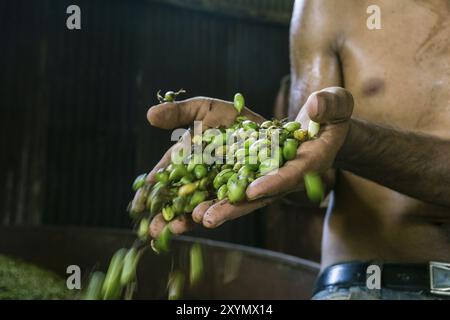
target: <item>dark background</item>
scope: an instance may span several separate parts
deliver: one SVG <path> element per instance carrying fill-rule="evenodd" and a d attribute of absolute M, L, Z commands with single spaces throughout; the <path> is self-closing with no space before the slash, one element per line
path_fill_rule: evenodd
<path fill-rule="evenodd" d="M 230 100 L 238 90 L 245 94 L 248 106 L 270 118 L 281 78 L 289 72 L 289 22 L 293 0 L 234 0 L 194 1 L 106 0 L 74 1 L 52 0 L 27 1 L 23 0 L 8 1 L 0 0 L 0 146 L 0 224 L 41 224 L 130 228 L 130 220 L 125 210 L 133 195 L 130 186 L 135 176 L 152 168 L 171 144 L 169 132 L 153 128 L 146 121 L 146 110 L 156 101 L 155 92 L 185 88 L 188 92 L 185 97 L 204 95 Z M 267 246 L 266 227 L 266 214 L 260 212 L 227 224 L 214 231 L 197 231 L 197 235 L 250 245 Z M 81 9 L 81 30 L 67 30 L 66 25 L 66 7 L 76 3 Z"/>

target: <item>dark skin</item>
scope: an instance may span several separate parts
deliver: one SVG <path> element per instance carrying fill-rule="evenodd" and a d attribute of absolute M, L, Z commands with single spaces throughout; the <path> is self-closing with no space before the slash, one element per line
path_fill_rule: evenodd
<path fill-rule="evenodd" d="M 422 262 L 433 260 L 450 261 L 449 157 L 450 91 L 450 48 L 449 1 L 404 1 L 297 1 L 292 26 L 292 82 L 290 114 L 295 115 L 306 96 L 324 86 L 336 85 L 343 86 L 352 92 L 355 102 L 355 106 L 345 144 L 337 156 L 334 167 L 339 169 L 337 182 L 334 186 L 335 194 L 335 206 L 326 218 L 322 246 L 322 267 L 343 261 L 376 259 L 389 261 Z M 376 3 L 381 9 L 383 30 L 371 31 L 364 27 L 367 20 L 366 7 Z"/>
<path fill-rule="evenodd" d="M 298 157 L 280 170 L 279 174 L 258 179 L 248 188 L 247 195 L 249 201 L 234 206 L 225 202 L 201 204 L 193 213 L 194 220 L 208 227 L 215 227 L 226 221 L 248 213 L 288 193 L 302 191 L 304 173 L 313 169 L 323 174 L 329 187 L 335 191 L 335 201 L 325 220 L 322 248 L 322 267 L 341 262 L 356 260 L 380 260 L 405 262 L 450 261 L 450 129 L 450 0 L 424 1 L 400 0 L 396 1 L 310 0 L 296 2 L 291 29 L 291 99 L 289 113 L 291 119 L 296 119 L 305 125 L 310 118 L 321 123 L 322 129 L 319 139 L 303 144 L 298 151 Z M 234 112 L 230 103 L 202 98 L 196 98 L 180 104 L 162 105 L 151 108 L 147 117 L 153 125 L 169 128 L 189 124 L 195 119 L 221 119 Z M 382 15 L 382 30 L 367 30 L 366 25 L 366 8 L 373 4 L 379 5 Z M 190 217 L 184 217 L 173 223 L 172 229 L 177 233 L 187 230 Z M 151 234 L 156 237 L 163 224 L 159 216 L 152 224 Z M 173 112 L 163 114 L 163 109 L 172 108 Z M 333 171 L 338 178 L 333 180 Z"/>

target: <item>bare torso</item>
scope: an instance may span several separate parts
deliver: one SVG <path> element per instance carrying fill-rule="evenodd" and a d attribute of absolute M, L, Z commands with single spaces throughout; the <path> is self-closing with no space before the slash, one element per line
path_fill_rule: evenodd
<path fill-rule="evenodd" d="M 346 1 L 345 16 L 336 14 L 336 23 L 345 24 L 345 38 L 339 52 L 342 68 L 343 84 L 355 97 L 354 116 L 366 120 L 400 128 L 427 133 L 450 139 L 450 0 L 429 1 L 384 0 L 380 1 Z M 450 261 L 450 209 L 415 200 L 379 185 L 346 172 L 341 172 L 338 176 L 335 192 L 335 207 L 326 217 L 322 247 L 322 267 L 339 262 L 357 260 L 376 260 L 411 262 L 421 262 L 433 260 Z M 366 26 L 366 8 L 371 4 L 378 4 L 381 9 L 382 30 L 369 30 Z M 418 175 L 416 183 L 421 183 Z"/>

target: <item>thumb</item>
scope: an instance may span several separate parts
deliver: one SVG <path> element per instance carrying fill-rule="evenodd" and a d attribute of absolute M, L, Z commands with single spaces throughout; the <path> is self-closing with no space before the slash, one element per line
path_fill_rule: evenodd
<path fill-rule="evenodd" d="M 354 103 L 353 97 L 348 90 L 338 87 L 330 87 L 312 94 L 308 99 L 305 105 L 309 117 L 312 120 L 319 123 L 339 123 L 348 120 L 352 115 Z"/>

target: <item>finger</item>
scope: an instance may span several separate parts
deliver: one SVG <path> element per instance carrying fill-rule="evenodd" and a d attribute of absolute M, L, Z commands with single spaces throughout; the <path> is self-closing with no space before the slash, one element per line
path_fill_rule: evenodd
<path fill-rule="evenodd" d="M 202 223 L 203 219 L 203 217 L 208 208 L 217 202 L 217 199 L 213 200 L 203 202 L 196 206 L 192 213 L 192 218 L 194 222 L 198 223 Z"/>
<path fill-rule="evenodd" d="M 336 87 L 332 87 L 314 93 L 310 96 L 305 104 L 310 119 L 319 123 L 338 123 L 347 120 L 351 117 L 353 111 L 354 101 L 350 92 L 342 88 Z"/>
<path fill-rule="evenodd" d="M 253 201 L 240 203 L 236 204 L 232 204 L 225 200 L 220 201 L 210 207 L 205 213 L 203 217 L 203 225 L 208 228 L 215 228 L 221 225 L 227 221 L 232 220 L 247 214 L 265 206 L 271 203 L 276 200 L 276 197 L 271 197 Z"/>
<path fill-rule="evenodd" d="M 165 227 L 166 223 L 161 213 L 159 214 L 157 214 L 152 220 L 150 224 L 149 231 L 151 237 L 155 239 L 156 238 L 157 238 L 164 227 Z"/>
<path fill-rule="evenodd" d="M 303 176 L 308 166 L 308 162 L 297 159 L 292 161 L 287 162 L 285 166 L 270 174 L 261 177 L 252 182 L 247 189 L 246 193 L 248 200 L 254 200 L 299 190 L 303 187 Z"/>
<path fill-rule="evenodd" d="M 173 145 L 172 147 L 168 149 L 161 159 L 157 164 L 151 171 L 147 176 L 146 179 L 148 183 L 154 183 L 155 181 L 155 176 L 159 169 L 165 168 L 170 164 L 171 160 L 171 156 L 172 152 L 176 145 Z"/>
<path fill-rule="evenodd" d="M 177 235 L 181 234 L 190 230 L 194 227 L 194 224 L 191 217 L 185 214 L 177 217 L 169 223 L 169 228 L 172 233 Z"/>
<path fill-rule="evenodd" d="M 172 129 L 188 125 L 197 120 L 203 120 L 207 123 L 209 127 L 214 127 L 222 125 L 230 125 L 235 119 L 238 114 L 232 103 L 217 99 L 202 97 L 198 97 L 176 102 L 159 104 L 150 108 L 147 114 L 148 121 L 154 126 L 165 129 Z M 262 117 L 246 108 L 242 111 L 242 115 L 254 121 L 261 122 L 265 120 Z"/>

